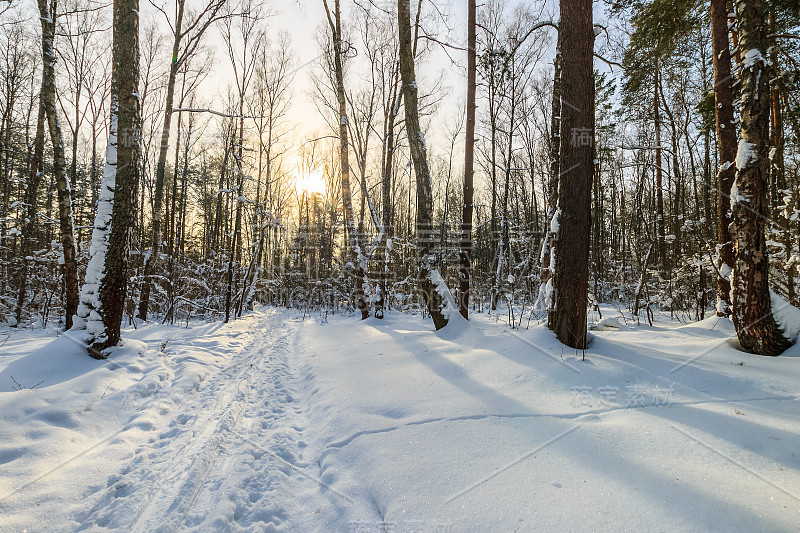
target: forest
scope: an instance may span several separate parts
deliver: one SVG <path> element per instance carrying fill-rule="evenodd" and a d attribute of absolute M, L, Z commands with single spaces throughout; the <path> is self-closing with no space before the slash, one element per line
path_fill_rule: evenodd
<path fill-rule="evenodd" d="M 742 348 L 755 354 L 780 355 L 798 336 L 783 310 L 798 305 L 800 214 L 800 6 L 793 0 L 685 0 L 485 2 L 327 0 L 279 3 L 253 0 L 114 0 L 6 0 L 0 4 L 0 270 L 0 321 L 15 328 L 83 329 L 89 353 L 99 359 L 120 340 L 120 328 L 148 321 L 178 324 L 195 319 L 231 322 L 259 304 L 294 308 L 310 315 L 351 314 L 363 318 L 397 312 L 420 314 L 440 330 L 453 314 L 497 313 L 512 329 L 546 321 L 562 342 L 576 349 L 587 346 L 586 313 L 609 304 L 629 320 L 650 324 L 656 311 L 686 323 L 716 314 L 732 318 Z M 283 8 L 323 13 L 308 36 L 273 22 Z M 295 103 L 305 95 L 323 127 L 300 129 Z M 297 39 L 313 40 L 318 56 L 305 64 L 295 53 Z"/>

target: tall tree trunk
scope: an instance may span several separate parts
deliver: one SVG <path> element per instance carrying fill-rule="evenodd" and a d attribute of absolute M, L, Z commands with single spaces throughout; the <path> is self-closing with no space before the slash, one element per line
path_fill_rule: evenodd
<path fill-rule="evenodd" d="M 152 223 L 152 241 L 151 248 L 146 257 L 143 275 L 143 280 L 138 311 L 138 317 L 142 320 L 146 320 L 149 306 L 152 278 L 159 255 L 162 237 L 162 225 L 164 186 L 166 170 L 167 149 L 168 151 L 176 79 L 178 71 L 178 58 L 182 33 L 182 24 L 185 0 L 179 0 L 174 31 L 173 52 L 167 84 L 163 126 L 156 169 Z"/>
<path fill-rule="evenodd" d="M 65 299 L 65 328 L 70 329 L 73 324 L 73 316 L 77 311 L 79 301 L 75 237 L 70 185 L 67 176 L 63 136 L 56 104 L 56 76 L 55 71 L 56 53 L 54 48 L 55 20 L 57 9 L 57 0 L 50 0 L 49 6 L 47 0 L 38 0 L 42 30 L 43 71 L 41 98 L 44 105 L 53 148 L 54 172 L 58 194 L 59 220 L 63 253 L 63 279 Z"/>
<path fill-rule="evenodd" d="M 516 86 L 513 78 L 514 74 L 513 59 L 512 55 L 511 80 L 511 90 L 509 96 L 510 108 L 508 112 L 508 136 L 506 150 L 506 155 L 503 161 L 504 167 L 503 171 L 504 177 L 501 211 L 501 220 L 499 250 L 494 285 L 496 289 L 493 294 L 492 309 L 496 309 L 500 294 L 500 289 L 503 282 L 503 272 L 511 261 L 511 254 L 509 232 L 510 221 L 509 216 L 509 200 L 511 172 L 511 167 L 513 159 L 513 134 L 515 127 L 515 115 L 517 102 L 516 93 Z"/>
<path fill-rule="evenodd" d="M 730 215 L 730 194 L 735 175 L 734 162 L 737 148 L 736 125 L 734 117 L 730 51 L 729 42 L 727 0 L 711 0 L 711 23 L 714 81 L 716 128 L 720 167 L 717 174 L 717 233 L 718 261 L 717 267 L 720 273 L 717 282 L 717 316 L 730 316 L 731 296 L 730 274 L 734 261 L 732 240 L 730 230 L 732 219 Z"/>
<path fill-rule="evenodd" d="M 95 209 L 96 207 L 98 197 L 99 181 L 97 174 L 97 138 L 96 123 L 92 122 L 92 129 L 91 153 L 90 172 L 90 184 L 91 192 L 90 197 L 91 205 L 91 209 Z"/>
<path fill-rule="evenodd" d="M 395 123 L 402 97 L 402 93 L 398 93 L 398 81 L 395 77 L 390 98 L 385 103 L 386 108 L 383 150 L 382 203 L 381 223 L 382 227 L 380 249 L 382 256 L 382 264 L 380 276 L 379 293 L 375 303 L 375 318 L 383 318 L 387 304 L 388 286 L 391 270 L 391 250 L 394 231 L 392 223 L 393 216 L 391 198 L 393 169 L 394 165 L 394 153 L 396 149 L 395 132 Z M 395 69 L 395 76 L 400 75 Z"/>
<path fill-rule="evenodd" d="M 244 177 L 242 165 L 242 137 L 240 132 L 239 154 L 233 153 L 236 162 L 237 172 L 237 179 L 236 194 L 233 201 L 235 201 L 235 217 L 234 228 L 231 240 L 231 246 L 226 275 L 227 283 L 225 302 L 225 323 L 229 322 L 231 312 L 232 298 L 234 291 L 234 263 L 238 265 L 239 261 L 237 251 L 240 239 L 242 216 L 241 206 L 242 202 L 240 198 L 243 196 L 243 185 Z"/>
<path fill-rule="evenodd" d="M 340 0 L 335 0 L 333 18 L 328 7 L 327 0 L 323 0 L 333 38 L 334 69 L 339 117 L 338 116 L 341 165 L 341 174 L 342 192 L 345 221 L 350 247 L 350 251 L 354 265 L 353 269 L 354 283 L 354 298 L 357 307 L 360 311 L 362 320 L 369 317 L 369 309 L 364 299 L 364 291 L 363 287 L 365 259 L 360 246 L 358 233 L 356 231 L 352 205 L 352 195 L 350 181 L 348 126 L 342 55 L 347 52 L 343 48 L 341 20 L 340 13 Z"/>
<path fill-rule="evenodd" d="M 80 82 L 76 84 L 75 104 L 75 122 L 73 136 L 71 146 L 71 151 L 70 178 L 72 191 L 77 187 L 77 157 L 79 134 L 79 130 L 81 121 L 80 112 L 80 100 L 82 84 Z"/>
<path fill-rule="evenodd" d="M 664 208 L 663 187 L 663 179 L 661 139 L 659 91 L 660 83 L 658 65 L 656 65 L 654 73 L 654 96 L 653 103 L 655 138 L 655 161 L 657 225 L 657 241 L 658 259 L 661 272 L 665 274 L 667 270 L 666 235 L 666 224 Z"/>
<path fill-rule="evenodd" d="M 127 289 L 127 270 L 132 232 L 134 227 L 140 163 L 140 102 L 138 92 L 139 66 L 139 0 L 115 0 L 113 20 L 114 36 L 112 59 L 111 120 L 103 186 L 107 189 L 101 193 L 92 241 L 93 263 L 89 265 L 84 293 L 94 292 L 94 298 L 87 298 L 90 309 L 81 313 L 86 319 L 87 341 L 90 355 L 96 358 L 104 358 L 107 354 L 104 349 L 118 344 Z M 103 268 L 100 272 L 96 272 L 97 267 Z"/>
<path fill-rule="evenodd" d="M 679 141 L 675 116 L 670 110 L 663 92 L 662 80 L 659 75 L 657 89 L 665 112 L 669 121 L 671 146 L 671 156 L 672 166 L 671 175 L 675 190 L 672 211 L 672 235 L 673 239 L 672 254 L 675 257 L 681 257 L 681 220 L 678 214 L 685 213 L 682 204 L 685 199 L 685 186 L 680 170 L 680 165 L 678 156 L 679 152 Z M 671 283 L 672 263 L 666 262 L 667 272 Z M 691 157 L 691 148 L 689 148 L 690 154 Z"/>
<path fill-rule="evenodd" d="M 410 4 L 410 0 L 398 0 L 399 59 L 404 98 L 407 135 L 416 178 L 416 190 L 417 210 L 416 219 L 417 249 L 419 257 L 418 282 L 428 310 L 437 330 L 447 325 L 449 317 L 445 317 L 442 311 L 442 302 L 444 298 L 452 298 L 436 268 L 433 246 L 433 203 L 431 179 L 424 136 L 419 124 L 418 88 L 415 74 L 414 55 L 412 40 Z"/>
<path fill-rule="evenodd" d="M 555 272 L 555 308 L 548 316 L 548 325 L 562 343 L 574 348 L 585 348 L 587 343 L 586 322 L 588 297 L 589 253 L 591 217 L 591 192 L 593 179 L 594 101 L 593 56 L 594 32 L 592 22 L 592 0 L 562 0 L 560 6 L 560 26 L 563 65 L 562 92 L 563 102 L 570 103 L 562 108 L 562 132 L 569 132 L 569 136 L 561 135 L 562 166 L 560 183 L 558 229 Z"/>
<path fill-rule="evenodd" d="M 18 327 L 20 323 L 27 290 L 28 271 L 30 267 L 28 257 L 34 245 L 36 221 L 38 189 L 43 167 L 44 132 L 45 108 L 40 98 L 33 153 L 29 163 L 28 174 L 28 180 L 25 191 L 25 201 L 26 207 L 25 224 L 23 230 L 20 254 L 21 261 L 18 284 L 18 292 L 14 325 Z"/>
<path fill-rule="evenodd" d="M 226 137 L 224 141 L 224 150 L 223 159 L 220 168 L 220 175 L 218 183 L 215 207 L 215 211 L 210 239 L 211 249 L 218 255 L 218 247 L 220 243 L 220 237 L 223 230 L 223 224 L 222 220 L 224 211 L 223 206 L 223 199 L 227 169 L 229 162 L 229 155 L 232 143 L 232 139 L 226 130 Z"/>
<path fill-rule="evenodd" d="M 762 0 L 737 0 L 740 45 L 743 59 L 741 75 L 741 133 L 736 160 L 736 176 L 731 195 L 731 208 L 733 219 L 734 264 L 732 282 L 732 317 L 741 346 L 749 352 L 764 355 L 778 355 L 791 345 L 781 330 L 773 315 L 771 296 L 769 288 L 769 261 L 766 247 L 764 222 L 768 216 L 766 191 L 769 166 L 770 86 L 768 61 L 763 55 L 767 50 L 765 15 Z"/>
<path fill-rule="evenodd" d="M 471 273 L 473 243 L 472 238 L 474 191 L 473 181 L 474 169 L 475 126 L 476 104 L 476 0 L 468 0 L 467 81 L 466 110 L 465 155 L 463 191 L 459 284 L 459 312 L 464 318 L 468 318 L 469 308 Z"/>
<path fill-rule="evenodd" d="M 546 193 L 548 210 L 545 222 L 546 227 L 539 258 L 540 274 L 538 298 L 534 307 L 538 309 L 545 308 L 549 313 L 553 308 L 553 286 L 552 279 L 555 268 L 555 257 L 553 250 L 557 232 L 554 223 L 557 219 L 557 208 L 561 163 L 562 102 L 561 79 L 562 60 L 561 47 L 561 34 L 559 30 L 554 66 L 553 89 L 551 108 L 550 141 L 550 160 L 549 179 Z"/>
<path fill-rule="evenodd" d="M 494 81 L 494 72 L 490 70 L 491 74 L 488 90 L 488 101 L 490 129 L 490 180 L 491 198 L 490 221 L 490 244 L 491 266 L 496 266 L 494 261 L 499 261 L 498 240 L 499 233 L 497 222 L 497 166 L 496 162 L 497 142 L 497 116 L 499 112 L 499 106 L 496 102 L 497 89 Z M 495 279 L 492 284 L 490 308 L 492 311 L 496 310 L 496 296 L 499 290 Z"/>
<path fill-rule="evenodd" d="M 770 60 L 776 71 L 772 74 L 771 87 L 771 142 L 772 148 L 770 160 L 774 186 L 775 209 L 773 211 L 773 219 L 777 219 L 781 216 L 777 209 L 778 201 L 783 198 L 783 191 L 787 189 L 784 157 L 785 149 L 783 114 L 780 95 L 783 90 L 782 80 L 779 71 L 779 64 L 778 49 L 775 37 L 771 37 L 770 46 Z M 794 302 L 796 298 L 794 280 L 795 265 L 788 262 L 792 256 L 793 242 L 791 232 L 791 221 L 784 216 L 785 227 L 781 228 L 783 236 L 784 252 L 784 263 L 788 265 L 786 269 L 786 280 L 787 296 L 790 302 Z M 774 5 L 770 10 L 770 33 L 774 35 L 777 31 Z"/>
<path fill-rule="evenodd" d="M 238 267 L 241 263 L 241 254 L 240 250 L 242 237 L 241 238 L 242 214 L 242 200 L 244 196 L 243 145 L 244 121 L 244 89 L 239 94 L 239 135 L 238 150 L 233 154 L 235 159 L 237 170 L 237 181 L 235 201 L 235 223 L 231 243 L 231 253 L 229 257 L 227 272 L 227 284 L 225 304 L 225 322 L 229 322 L 232 301 L 232 297 L 234 292 L 234 261 Z"/>

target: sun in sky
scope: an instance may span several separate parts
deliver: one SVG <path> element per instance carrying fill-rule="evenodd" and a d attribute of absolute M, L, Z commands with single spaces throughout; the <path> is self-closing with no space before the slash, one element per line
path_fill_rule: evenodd
<path fill-rule="evenodd" d="M 314 169 L 309 171 L 299 173 L 296 178 L 295 186 L 298 193 L 323 194 L 326 192 L 326 184 L 320 169 Z"/>

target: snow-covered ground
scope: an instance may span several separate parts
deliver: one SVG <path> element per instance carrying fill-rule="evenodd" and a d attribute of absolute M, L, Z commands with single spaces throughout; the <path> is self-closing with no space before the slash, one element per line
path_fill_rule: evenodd
<path fill-rule="evenodd" d="M 477 315 L 469 325 L 459 319 L 437 334 L 417 316 L 393 315 L 361 322 L 352 317 L 300 318 L 293 312 L 264 308 L 230 324 L 194 324 L 190 328 L 149 324 L 124 333 L 125 345 L 101 363 L 86 356 L 79 342 L 51 331 L 0 331 L 0 531 L 323 531 L 363 532 L 446 531 L 800 531 L 800 347 L 775 359 L 738 352 L 729 321 L 713 318 L 686 326 L 661 320 L 654 327 L 604 320 L 585 355 L 562 347 L 543 325 L 513 331 L 488 315 Z"/>

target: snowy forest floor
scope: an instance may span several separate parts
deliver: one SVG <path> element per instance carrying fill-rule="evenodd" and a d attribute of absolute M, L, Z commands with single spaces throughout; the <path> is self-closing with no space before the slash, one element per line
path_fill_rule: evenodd
<path fill-rule="evenodd" d="M 352 317 L 300 317 L 294 312 L 263 307 L 230 324 L 196 323 L 186 327 L 149 324 L 124 331 L 125 343 L 105 361 L 95 361 L 67 334 L 54 339 L 54 331 L 0 331 L 0 531 L 290 531 L 294 532 L 517 531 L 798 531 L 800 525 L 800 347 L 775 358 L 754 356 L 738 351 L 730 322 L 715 318 L 687 325 L 661 320 L 654 324 L 597 330 L 585 355 L 563 347 L 543 325 L 514 331 L 490 315 L 475 315 L 470 324 L 457 320 L 439 333 L 419 317 L 394 314 L 361 322 Z"/>

